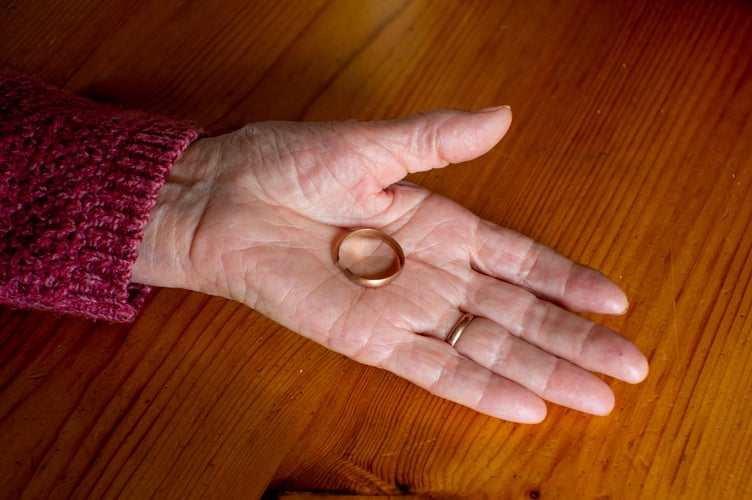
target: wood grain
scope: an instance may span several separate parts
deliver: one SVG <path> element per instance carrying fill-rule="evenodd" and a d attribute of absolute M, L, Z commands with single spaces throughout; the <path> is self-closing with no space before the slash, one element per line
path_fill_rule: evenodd
<path fill-rule="evenodd" d="M 477 108 L 509 103 L 515 112 L 514 126 L 501 145 L 480 160 L 411 178 L 490 219 L 526 233 L 572 257 L 607 273 L 627 289 L 632 308 L 621 318 L 595 318 L 634 340 L 650 357 L 651 375 L 637 387 L 609 381 L 618 398 L 611 416 L 598 419 L 551 406 L 546 423 L 527 427 L 496 421 L 434 397 L 389 374 L 351 362 L 295 335 L 237 303 L 178 290 L 158 290 L 134 325 L 118 326 L 34 312 L 0 310 L 0 496 L 7 498 L 198 498 L 256 498 L 284 491 L 443 498 L 744 498 L 752 495 L 752 406 L 751 319 L 752 286 L 752 3 L 741 0 L 571 2 L 351 0 L 250 2 L 30 0 L 1 0 L 0 7 L 0 63 L 87 96 L 197 121 L 213 133 L 265 119 L 325 120 L 390 118 L 435 107 Z"/>

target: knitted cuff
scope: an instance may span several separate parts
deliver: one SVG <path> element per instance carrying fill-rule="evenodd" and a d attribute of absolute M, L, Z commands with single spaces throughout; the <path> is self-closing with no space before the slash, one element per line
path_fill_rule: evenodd
<path fill-rule="evenodd" d="M 50 310 L 121 322 L 133 321 L 150 290 L 147 286 L 131 283 L 131 271 L 149 214 L 173 164 L 200 132 L 195 127 L 157 116 L 100 105 L 12 72 L 0 71 L 0 303 L 18 307 Z"/>

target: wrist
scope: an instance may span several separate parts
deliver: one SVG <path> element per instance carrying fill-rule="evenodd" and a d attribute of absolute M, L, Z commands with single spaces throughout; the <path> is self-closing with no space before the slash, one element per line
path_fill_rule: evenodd
<path fill-rule="evenodd" d="M 190 255 L 193 238 L 207 203 L 210 183 L 204 172 L 207 159 L 203 153 L 203 139 L 195 142 L 187 148 L 173 166 L 165 183 L 159 193 L 144 230 L 143 238 L 138 248 L 138 256 L 132 268 L 132 282 L 148 285 L 175 288 L 194 288 Z"/>

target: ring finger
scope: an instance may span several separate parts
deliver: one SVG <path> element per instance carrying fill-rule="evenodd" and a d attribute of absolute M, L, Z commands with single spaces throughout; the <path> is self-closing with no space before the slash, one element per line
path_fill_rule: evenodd
<path fill-rule="evenodd" d="M 545 400 L 581 411 L 598 415 L 608 414 L 613 409 L 614 399 L 612 391 L 604 382 L 589 372 L 565 360 L 555 357 L 517 337 L 493 321 L 476 316 L 466 327 L 456 342 L 454 347 L 461 354 L 482 366 L 505 378 L 516 382 Z"/>

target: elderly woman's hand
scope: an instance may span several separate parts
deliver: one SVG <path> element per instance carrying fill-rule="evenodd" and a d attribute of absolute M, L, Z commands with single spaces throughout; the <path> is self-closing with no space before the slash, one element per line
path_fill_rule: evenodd
<path fill-rule="evenodd" d="M 517 233 L 482 220 L 458 204 L 422 188 L 399 182 L 405 175 L 472 159 L 491 149 L 507 131 L 512 117 L 507 107 L 472 112 L 440 110 L 387 122 L 295 123 L 270 122 L 251 125 L 231 134 L 197 141 L 176 164 L 152 214 L 134 271 L 134 281 L 161 286 L 188 288 L 239 300 L 295 331 L 357 361 L 387 369 L 440 396 L 496 417 L 519 422 L 538 422 L 546 416 L 545 400 L 595 414 L 609 414 L 614 402 L 612 391 L 591 370 L 636 384 L 647 375 L 647 360 L 631 342 L 614 332 L 570 312 L 622 313 L 629 304 L 620 288 L 599 272 L 578 264 Z M 348 228 L 375 227 L 394 237 L 406 251 L 404 270 L 392 283 L 380 288 L 364 288 L 348 280 L 333 260 L 333 247 Z M 464 311 L 476 315 L 453 348 L 443 340 Z"/>

